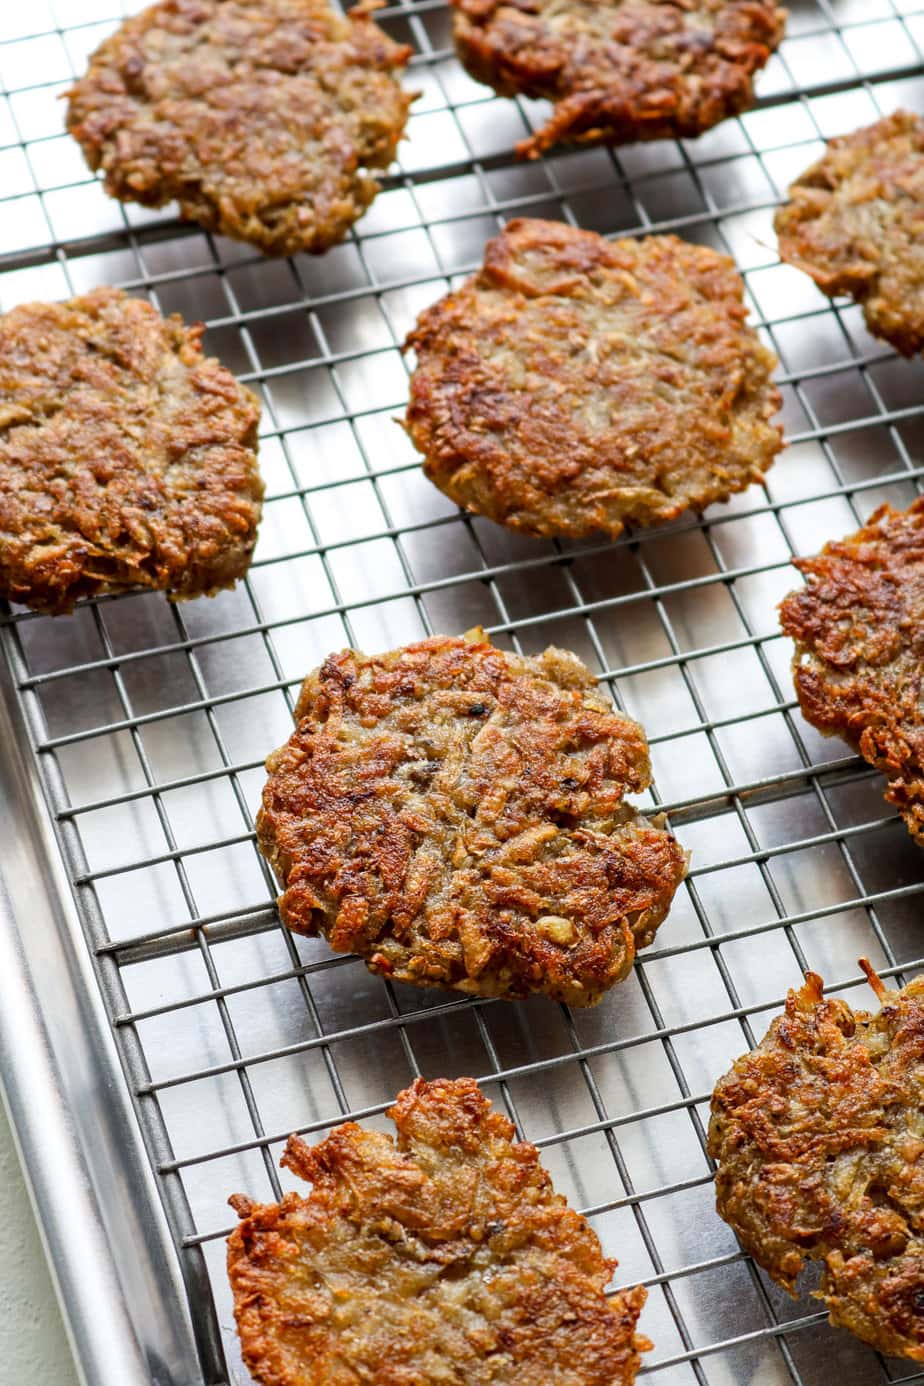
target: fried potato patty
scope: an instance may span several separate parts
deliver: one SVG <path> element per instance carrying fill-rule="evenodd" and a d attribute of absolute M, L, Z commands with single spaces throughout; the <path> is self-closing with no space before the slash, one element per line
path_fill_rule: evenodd
<path fill-rule="evenodd" d="M 848 1329 L 885 1354 L 924 1361 L 924 1135 L 920 1098 L 924 1085 L 924 978 L 918 978 L 902 991 L 887 991 L 866 961 L 861 962 L 881 1002 L 880 1013 L 854 1012 L 845 1001 L 823 998 L 821 977 L 808 972 L 803 988 L 789 993 L 785 1009 L 755 1051 L 740 1058 L 714 1090 L 708 1144 L 717 1165 L 717 1208 L 745 1248 L 781 1286 L 793 1294 L 807 1259 L 823 1263 L 820 1297 L 828 1308 L 831 1322 Z"/>
<path fill-rule="evenodd" d="M 788 203 L 777 211 L 775 222 L 781 257 L 810 275 L 827 296 L 848 294 L 861 304 L 869 331 L 888 341 L 907 357 L 923 351 L 924 341 L 924 118 L 901 110 L 867 127 L 831 141 L 824 156 L 791 184 Z"/>
<path fill-rule="evenodd" d="M 792 672 L 803 716 L 824 734 L 841 736 L 870 763 L 889 777 L 886 799 L 897 807 L 913 837 L 924 846 L 924 509 L 924 497 L 902 513 L 885 504 L 872 515 L 867 525 L 845 539 L 829 542 L 818 555 L 796 561 L 795 566 L 808 578 L 806 588 L 791 593 L 780 606 L 781 629 L 797 643 Z"/>
<path fill-rule="evenodd" d="M 165 591 L 173 598 L 189 598 L 231 586 L 247 571 L 255 543 L 263 492 L 255 455 L 259 409 L 257 401 L 218 361 L 202 356 L 202 325 L 186 326 L 177 315 L 163 320 L 150 305 L 107 287 L 62 304 L 27 303 L 0 317 L 0 596 L 51 613 L 69 612 L 78 598 L 140 586 Z"/>
<path fill-rule="evenodd" d="M 216 232 L 252 243 L 268 254 L 318 253 L 340 240 L 373 200 L 379 186 L 367 170 L 387 168 L 394 156 L 413 97 L 403 92 L 393 75 L 413 50 L 394 42 L 370 19 L 367 6 L 359 5 L 345 19 L 324 0 L 162 0 L 127 21 L 93 53 L 87 73 L 70 90 L 67 123 L 92 169 L 104 171 L 106 191 L 118 199 L 158 207 L 176 199 L 182 216 Z"/>
<path fill-rule="evenodd" d="M 780 429 L 769 422 L 781 400 L 769 377 L 777 361 L 747 324 L 742 282 L 731 259 L 668 235 L 613 242 L 557 222 L 517 218 L 486 246 L 483 269 L 421 315 L 407 342 L 416 354 L 406 426 L 431 480 L 462 507 L 533 535 L 578 537 L 601 531 L 616 537 L 628 522 L 648 524 L 674 519 L 689 508 L 698 509 L 760 480 L 782 446 Z"/>
<path fill-rule="evenodd" d="M 404 982 L 514 999 L 537 992 L 577 1005 L 591 1005 L 630 971 L 636 950 L 651 941 L 685 872 L 685 854 L 672 836 L 624 802 L 625 791 L 644 791 L 652 779 L 643 729 L 612 709 L 577 656 L 552 647 L 534 659 L 495 649 L 478 630 L 463 638 L 436 637 L 372 658 L 350 650 L 331 656 L 303 685 L 290 742 L 269 756 L 257 843 L 285 887 L 278 904 L 285 924 L 303 934 L 323 933 L 334 950 L 357 952 L 374 972 Z"/>
<path fill-rule="evenodd" d="M 603 1258 L 597 1235 L 554 1189 L 533 1145 L 515 1141 L 513 1124 L 489 1105 L 472 1079 L 418 1081 L 390 1109 L 398 1140 L 349 1121 L 313 1148 L 291 1136 L 281 1163 L 314 1186 L 307 1200 L 289 1192 L 280 1204 L 260 1206 L 239 1195 L 230 1200 L 243 1221 L 228 1239 L 228 1266 L 244 1360 L 260 1386 L 437 1386 L 631 1386 L 647 1343 L 634 1332 L 646 1292 L 640 1287 L 607 1298 L 604 1291 L 616 1263 Z"/>
<path fill-rule="evenodd" d="M 451 0 L 455 11 L 453 33 L 458 55 L 470 74 L 502 95 L 546 98 L 556 104 L 551 118 L 538 133 L 518 146 L 518 153 L 531 158 L 558 141 L 617 144 L 655 138 L 695 136 L 752 104 L 754 73 L 763 67 L 782 38 L 786 13 L 771 0 L 551 0 Z"/>

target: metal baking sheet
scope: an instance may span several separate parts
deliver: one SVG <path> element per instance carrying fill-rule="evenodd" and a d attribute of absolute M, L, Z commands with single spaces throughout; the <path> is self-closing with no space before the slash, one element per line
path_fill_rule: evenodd
<path fill-rule="evenodd" d="M 224 1274 L 222 1242 L 231 1222 L 226 1196 L 276 1197 L 290 1180 L 277 1169 L 282 1142 L 293 1128 L 318 1136 L 349 1114 L 381 1126 L 384 1107 L 416 1075 L 475 1074 L 620 1261 L 614 1284 L 646 1283 L 650 1292 L 641 1327 L 656 1343 L 643 1368 L 652 1386 L 869 1386 L 924 1377 L 829 1328 L 809 1294 L 791 1303 L 741 1253 L 714 1211 L 704 1122 L 715 1077 L 763 1030 L 806 965 L 860 1002 L 857 957 L 904 981 L 920 969 L 924 860 L 883 800 L 879 779 L 836 741 L 824 741 L 800 719 L 774 605 L 795 584 L 790 557 L 856 527 L 883 500 L 906 506 L 922 490 L 924 369 L 869 337 L 855 306 L 830 303 L 797 271 L 778 264 L 772 231 L 773 206 L 824 141 L 901 104 L 924 110 L 924 0 L 793 0 L 787 38 L 759 80 L 757 108 L 693 142 L 559 152 L 529 165 L 512 158 L 512 144 L 542 117 L 539 103 L 509 102 L 470 81 L 453 56 L 443 0 L 405 0 L 382 11 L 383 24 L 417 51 L 407 82 L 421 91 L 398 163 L 354 235 L 321 259 L 270 260 L 178 222 L 172 209 L 150 212 L 108 201 L 63 131 L 60 95 L 123 12 L 116 0 L 34 0 L 0 9 L 0 308 L 117 283 L 164 310 L 206 320 L 206 345 L 260 393 L 264 405 L 261 463 L 269 491 L 250 578 L 231 593 L 175 608 L 155 594 L 84 603 L 71 617 L 54 620 L 14 609 L 0 620 L 15 729 L 2 743 L 7 843 L 21 844 L 29 806 L 42 794 L 43 824 L 54 826 L 77 914 L 52 870 L 51 903 L 35 905 L 79 958 L 41 949 L 20 969 L 21 1000 L 34 1021 L 47 1023 L 66 983 L 87 1001 L 71 1021 L 78 1039 L 116 1078 L 82 1084 L 66 1069 L 34 1073 L 27 1025 L 6 1026 L 5 1083 L 73 1326 L 86 1318 L 80 1228 L 42 1195 L 55 1171 L 43 1113 L 28 1085 L 59 1083 L 61 1104 L 86 1118 L 72 1123 L 55 1158 L 85 1162 L 97 1222 L 123 1225 L 126 1192 L 144 1232 L 88 1253 L 130 1302 L 166 1255 L 165 1313 L 133 1318 L 125 1333 L 143 1346 L 132 1368 L 107 1363 L 84 1333 L 77 1348 L 92 1383 L 245 1386 Z M 289 936 L 271 906 L 274 889 L 252 840 L 264 758 L 287 735 L 300 678 L 329 651 L 351 643 L 370 652 L 481 622 L 501 642 L 530 653 L 553 641 L 577 650 L 651 738 L 657 790 L 643 802 L 668 808 L 673 828 L 692 852 L 692 874 L 654 943 L 629 979 L 591 1012 L 536 1001 L 515 1006 L 392 987 L 322 943 Z M 480 260 L 483 243 L 513 213 L 560 218 L 610 235 L 670 230 L 735 255 L 756 322 L 779 357 L 788 447 L 764 485 L 694 518 L 613 543 L 537 542 L 460 515 L 426 480 L 395 419 L 406 399 L 407 365 L 397 347 L 416 315 Z M 126 1152 L 103 1175 L 91 1134 L 117 1110 Z M 0 909 L 3 946 L 32 937 L 29 910 Z M 8 850 L 0 875 L 27 869 Z M 125 1282 L 126 1257 L 148 1278 Z M 186 1309 L 199 1335 L 196 1367 Z"/>

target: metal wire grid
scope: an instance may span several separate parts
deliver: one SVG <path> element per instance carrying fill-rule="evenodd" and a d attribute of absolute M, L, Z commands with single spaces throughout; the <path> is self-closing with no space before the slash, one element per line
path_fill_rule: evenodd
<path fill-rule="evenodd" d="M 247 1382 L 236 1350 L 222 1265 L 227 1193 L 279 1196 L 278 1152 L 290 1129 L 319 1134 L 348 1114 L 380 1123 L 389 1099 L 416 1074 L 474 1073 L 537 1145 L 557 1181 L 621 1261 L 616 1283 L 650 1287 L 643 1326 L 657 1344 L 643 1371 L 659 1384 L 924 1381 L 829 1329 L 807 1299 L 791 1305 L 744 1257 L 715 1215 L 703 1142 L 707 1099 L 715 1078 L 756 1037 L 806 965 L 839 989 L 853 985 L 860 953 L 902 981 L 920 965 L 921 857 L 882 802 L 880 780 L 800 721 L 772 608 L 792 583 L 789 558 L 857 525 L 883 498 L 904 505 L 921 490 L 922 372 L 867 337 L 854 307 L 831 306 L 769 249 L 772 209 L 790 178 L 816 156 L 822 139 L 924 95 L 924 1 L 828 0 L 792 4 L 788 38 L 763 77 L 757 109 L 694 143 L 566 153 L 523 167 L 508 152 L 541 113 L 535 103 L 501 102 L 462 75 L 449 50 L 447 8 L 437 0 L 388 6 L 384 25 L 416 46 L 411 80 L 423 90 L 399 167 L 352 240 L 322 259 L 270 263 L 171 218 L 107 203 L 63 136 L 53 98 L 116 19 L 113 2 L 51 0 L 0 18 L 0 307 L 113 282 L 208 323 L 207 344 L 264 396 L 262 460 L 269 497 L 255 565 L 237 592 L 176 609 L 154 595 L 88 602 L 66 621 L 10 612 L 2 640 L 21 692 L 97 971 L 186 1276 L 207 1382 Z M 270 879 L 252 844 L 264 753 L 287 737 L 298 680 L 323 654 L 348 642 L 371 650 L 475 623 L 527 653 L 552 640 L 577 650 L 650 733 L 659 805 L 694 856 L 686 891 L 629 982 L 587 1014 L 539 1001 L 515 1006 L 398 989 L 278 926 Z M 779 353 L 789 447 L 766 483 L 707 516 L 605 545 L 531 542 L 461 516 L 428 486 L 392 418 L 406 391 L 397 347 L 415 314 L 480 259 L 482 241 L 515 212 L 557 217 L 612 234 L 671 229 L 737 255 L 762 332 Z"/>

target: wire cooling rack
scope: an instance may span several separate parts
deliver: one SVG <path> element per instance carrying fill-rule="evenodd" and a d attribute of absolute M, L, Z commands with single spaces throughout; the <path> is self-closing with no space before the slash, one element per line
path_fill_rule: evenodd
<path fill-rule="evenodd" d="M 120 15 L 117 0 L 35 0 L 0 14 L 0 308 L 113 283 L 208 325 L 205 343 L 262 396 L 266 511 L 252 572 L 234 592 L 175 608 L 155 594 L 86 602 L 64 620 L 8 611 L 0 633 L 26 715 L 96 971 L 199 1327 L 203 1381 L 245 1383 L 222 1265 L 232 1191 L 272 1200 L 289 1184 L 277 1161 L 290 1130 L 320 1135 L 348 1114 L 384 1126 L 383 1108 L 416 1075 L 477 1075 L 620 1261 L 615 1282 L 649 1287 L 642 1326 L 655 1343 L 643 1371 L 658 1386 L 924 1381 L 908 1363 L 887 1362 L 828 1324 L 808 1295 L 794 1304 L 749 1263 L 715 1213 L 704 1139 L 712 1083 L 755 1038 L 809 965 L 859 1005 L 857 957 L 904 981 L 920 966 L 924 859 L 882 800 L 882 783 L 838 742 L 823 741 L 799 717 L 774 607 L 795 581 L 789 558 L 855 528 L 883 499 L 904 507 L 921 490 L 924 372 L 866 335 L 857 308 L 823 299 L 807 278 L 776 261 L 773 206 L 827 139 L 902 104 L 924 109 L 924 0 L 793 0 L 786 40 L 760 79 L 757 108 L 693 142 L 567 152 L 522 165 L 510 150 L 543 117 L 540 103 L 502 101 L 467 78 L 454 58 L 443 0 L 409 0 L 381 11 L 384 27 L 416 48 L 407 83 L 421 90 L 398 165 L 354 236 L 322 258 L 271 262 L 175 219 L 108 201 L 62 130 L 61 93 Z M 670 917 L 628 980 L 587 1013 L 539 1000 L 513 1005 L 396 987 L 280 926 L 252 831 L 265 754 L 288 736 L 299 681 L 326 653 L 349 643 L 371 652 L 481 622 L 498 642 L 532 653 L 551 641 L 575 649 L 650 735 L 659 805 L 693 857 Z M 696 519 L 604 544 L 534 541 L 461 515 L 427 481 L 394 418 L 406 399 L 406 367 L 397 348 L 418 312 L 480 261 L 483 242 L 513 213 L 559 218 L 608 234 L 671 230 L 736 256 L 761 333 L 778 353 L 788 447 L 765 483 Z"/>

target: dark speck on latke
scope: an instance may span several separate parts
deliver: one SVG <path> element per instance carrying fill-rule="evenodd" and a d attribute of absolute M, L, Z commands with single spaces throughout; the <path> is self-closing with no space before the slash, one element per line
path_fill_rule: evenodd
<path fill-rule="evenodd" d="M 282 881 L 281 915 L 290 928 L 310 935 L 321 931 L 335 950 L 357 952 L 372 970 L 395 980 L 511 999 L 540 993 L 577 1005 L 591 1005 L 630 971 L 636 950 L 651 941 L 685 872 L 685 854 L 673 837 L 624 801 L 626 791 L 643 791 L 651 781 L 647 745 L 641 727 L 612 709 L 577 656 L 554 648 L 529 659 L 493 647 L 479 631 L 466 638 L 435 637 L 373 658 L 348 650 L 330 657 L 302 686 L 292 738 L 266 762 L 269 774 L 257 823 L 258 845 Z"/>

